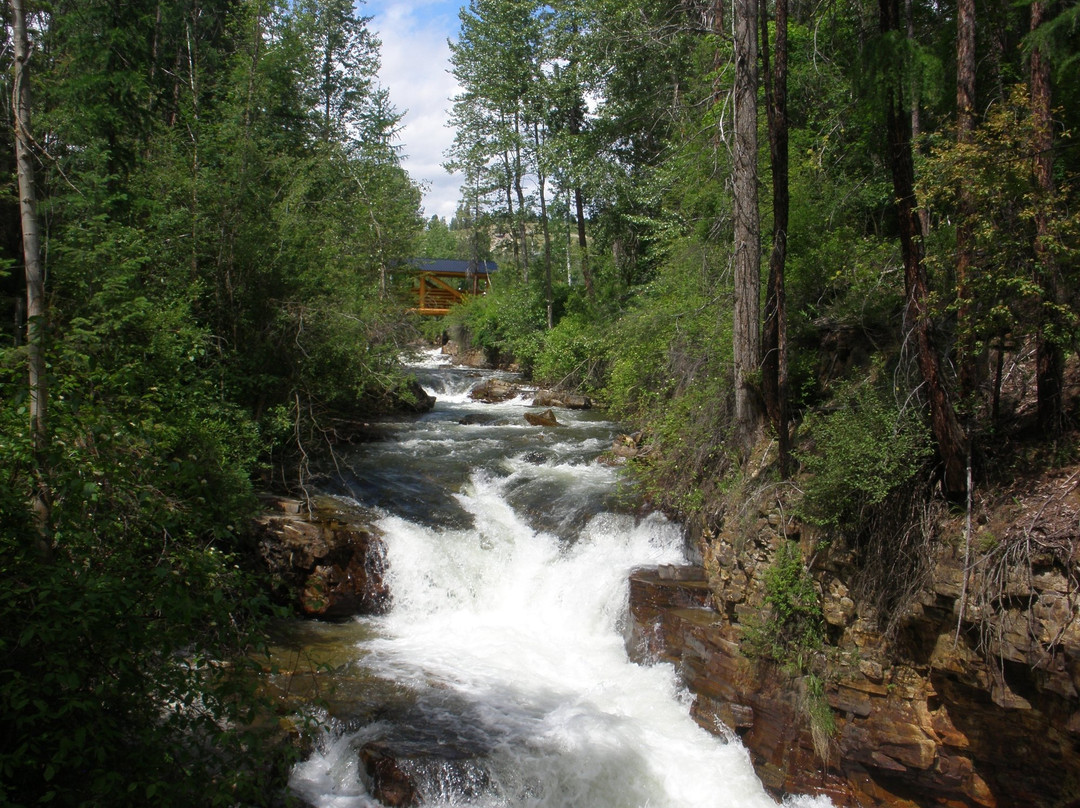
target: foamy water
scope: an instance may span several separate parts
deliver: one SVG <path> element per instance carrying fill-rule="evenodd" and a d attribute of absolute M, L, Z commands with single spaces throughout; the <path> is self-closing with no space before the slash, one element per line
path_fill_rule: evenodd
<path fill-rule="evenodd" d="M 509 440 L 496 463 L 485 445 L 465 479 L 448 479 L 454 519 L 422 519 L 385 511 L 379 525 L 386 537 L 394 606 L 388 616 L 368 619 L 376 637 L 357 648 L 374 674 L 407 686 L 415 700 L 406 725 L 377 721 L 358 728 L 331 727 L 315 754 L 294 769 L 290 785 L 299 796 L 322 808 L 370 808 L 379 804 L 370 797 L 356 756 L 363 743 L 422 734 L 434 743 L 480 752 L 448 779 L 435 776 L 420 785 L 427 806 L 584 808 L 764 808 L 777 805 L 764 791 L 741 744 L 706 733 L 689 717 L 687 697 L 670 665 L 640 666 L 629 661 L 624 644 L 629 570 L 640 565 L 682 563 L 685 554 L 681 529 L 658 515 L 639 520 L 625 513 L 574 511 L 573 503 L 611 493 L 619 485 L 615 470 L 583 459 L 605 444 L 592 422 L 568 427 L 543 445 L 544 460 L 523 460 L 526 450 Z M 383 462 L 398 449 L 414 461 L 446 437 L 429 424 L 374 453 Z M 825 798 L 796 797 L 788 802 L 805 808 L 830 806 Z M 439 406 L 493 412 L 465 399 L 447 401 Z M 511 415 L 524 402 L 496 406 Z"/>

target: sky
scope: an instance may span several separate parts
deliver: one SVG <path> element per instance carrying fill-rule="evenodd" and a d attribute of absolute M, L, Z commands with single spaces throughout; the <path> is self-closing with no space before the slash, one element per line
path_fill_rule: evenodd
<path fill-rule="evenodd" d="M 424 210 L 426 216 L 437 215 L 449 221 L 456 211 L 461 179 L 446 172 L 442 167 L 445 152 L 452 142 L 453 132 L 447 126 L 452 97 L 457 93 L 457 84 L 450 73 L 448 39 L 457 37 L 461 0 L 368 0 L 359 6 L 359 13 L 372 18 L 369 27 L 377 33 L 382 43 L 380 82 L 388 90 L 394 107 L 405 113 L 400 141 L 403 165 L 413 179 L 424 187 Z"/>

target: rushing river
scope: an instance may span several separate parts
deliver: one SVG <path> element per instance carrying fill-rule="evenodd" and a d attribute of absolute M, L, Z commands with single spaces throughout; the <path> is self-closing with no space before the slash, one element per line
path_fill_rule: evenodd
<path fill-rule="evenodd" d="M 689 716 L 686 698 L 670 665 L 642 666 L 629 662 L 624 647 L 628 570 L 640 565 L 682 562 L 685 550 L 680 529 L 657 515 L 635 518 L 633 495 L 621 488 L 616 470 L 594 461 L 612 442 L 616 427 L 595 412 L 558 410 L 559 427 L 543 428 L 526 424 L 527 397 L 500 404 L 476 404 L 466 394 L 480 379 L 475 372 L 447 367 L 434 355 L 417 371 L 438 402 L 431 414 L 387 427 L 386 439 L 366 444 L 343 460 L 340 493 L 377 510 L 387 544 L 393 606 L 389 614 L 341 626 L 311 625 L 307 642 L 344 645 L 337 693 L 324 694 L 331 711 L 328 729 L 312 755 L 292 771 L 291 789 L 319 808 L 374 808 L 357 751 L 374 742 L 421 761 L 433 749 L 448 763 L 429 766 L 419 789 L 430 806 L 586 808 L 701 808 L 774 806 L 755 776 L 743 746 L 705 733 Z M 799 806 L 828 806 L 828 801 L 794 798 Z"/>

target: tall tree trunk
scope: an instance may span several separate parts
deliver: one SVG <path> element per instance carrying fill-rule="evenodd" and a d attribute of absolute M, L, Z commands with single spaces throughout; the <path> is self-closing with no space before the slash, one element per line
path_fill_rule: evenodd
<path fill-rule="evenodd" d="M 751 381 L 761 365 L 760 319 L 760 228 L 757 187 L 757 102 L 758 67 L 757 28 L 758 0 L 734 0 L 735 45 L 734 138 L 733 184 L 734 188 L 734 320 L 733 325 L 735 416 L 735 441 L 742 452 L 746 453 L 756 440 L 762 424 L 762 415 L 759 396 Z"/>
<path fill-rule="evenodd" d="M 789 215 L 789 166 L 787 110 L 788 0 L 775 0 L 775 59 L 769 64 L 768 15 L 762 13 L 762 55 L 773 183 L 773 214 L 772 245 L 766 294 L 762 354 L 762 381 L 766 410 L 777 434 L 779 459 L 782 477 L 787 477 L 789 465 L 789 449 L 787 391 L 787 335 L 785 285 L 785 272 Z"/>
<path fill-rule="evenodd" d="M 547 324 L 548 331 L 553 328 L 552 248 L 546 197 L 546 174 L 541 157 L 541 137 L 539 124 L 534 121 L 533 126 L 534 145 L 537 157 L 538 195 L 539 193 L 541 224 L 544 248 L 544 275 Z"/>
<path fill-rule="evenodd" d="M 199 5 L 197 1 L 192 8 L 190 23 L 186 24 L 187 61 L 188 69 L 188 87 L 191 93 L 192 115 L 191 124 L 188 128 L 191 141 L 191 248 L 190 265 L 192 282 L 195 282 L 199 274 L 199 249 L 200 235 L 199 228 L 200 202 L 198 192 L 201 171 L 199 149 L 201 132 L 199 100 L 200 100 L 197 27 L 199 22 Z M 234 331 L 234 339 L 238 338 Z"/>
<path fill-rule="evenodd" d="M 958 375 L 961 400 L 965 400 L 977 390 L 980 380 L 979 361 L 976 355 L 973 315 L 974 305 L 971 288 L 973 237 L 971 220 L 974 206 L 969 189 L 961 186 L 959 193 L 957 244 L 958 345 Z M 957 19 L 957 142 L 968 145 L 973 139 L 976 71 L 975 49 L 976 41 L 976 14 L 974 0 L 958 0 Z"/>
<path fill-rule="evenodd" d="M 588 245 L 586 231 L 583 191 L 577 173 L 577 167 L 572 165 L 572 173 L 574 177 L 574 200 L 577 219 L 577 231 L 581 269 L 586 288 L 587 295 L 590 300 L 594 298 L 594 286 L 588 254 Z M 569 132 L 574 140 L 580 134 L 584 117 L 584 111 L 582 101 L 577 99 L 569 117 Z"/>
<path fill-rule="evenodd" d="M 919 94 L 920 89 L 917 85 L 918 77 L 913 75 L 911 86 L 910 113 L 912 143 L 916 142 L 921 134 L 921 110 Z M 912 4 L 912 0 L 905 0 L 904 9 L 906 28 L 908 38 L 913 40 L 915 36 L 914 18 Z M 927 211 L 919 209 L 918 214 L 922 234 L 925 239 L 929 234 L 929 220 Z"/>
<path fill-rule="evenodd" d="M 470 257 L 467 271 L 468 281 L 472 283 L 476 274 L 479 270 L 481 262 L 480 201 L 480 173 L 479 168 L 474 168 L 472 175 L 472 191 L 471 195 L 472 207 L 472 219 L 469 243 L 470 247 Z"/>
<path fill-rule="evenodd" d="M 886 96 L 887 155 L 892 175 L 894 194 L 898 210 L 901 248 L 905 269 L 906 325 L 914 332 L 920 370 L 928 395 L 932 429 L 943 466 L 943 488 L 948 496 L 957 497 L 966 493 L 967 440 L 959 424 L 943 375 L 940 357 L 932 336 L 928 299 L 929 294 L 914 187 L 914 166 L 910 129 L 910 118 L 904 106 L 902 73 L 897 71 L 892 74 Z M 898 0 L 879 0 L 881 29 L 884 34 L 901 31 Z"/>
<path fill-rule="evenodd" d="M 38 528 L 39 549 L 47 554 L 49 550 L 51 514 L 51 500 L 46 471 L 46 451 L 48 447 L 48 388 L 44 346 L 45 334 L 44 269 L 42 263 L 32 147 L 30 80 L 28 64 L 29 52 L 25 14 L 22 0 L 11 0 L 14 59 L 14 112 L 15 146 L 27 299 L 26 307 L 27 329 L 28 382 L 30 401 L 30 426 L 34 448 L 37 481 L 32 504 Z"/>
<path fill-rule="evenodd" d="M 1050 238 L 1048 208 L 1052 203 L 1053 188 L 1053 144 L 1050 67 L 1046 56 L 1037 45 L 1030 55 L 1030 95 L 1034 129 L 1032 148 L 1034 156 L 1034 173 L 1039 199 L 1035 221 L 1036 231 L 1034 248 L 1036 260 L 1037 283 L 1041 288 L 1042 304 L 1056 305 L 1062 297 L 1061 284 L 1055 259 L 1046 245 Z M 1045 308 L 1040 312 L 1036 335 L 1037 387 L 1037 412 L 1040 429 L 1051 435 L 1059 435 L 1063 427 L 1063 351 L 1056 338 L 1047 332 L 1051 324 Z M 1046 4 L 1040 0 L 1031 3 L 1030 31 L 1034 32 L 1046 18 Z"/>
<path fill-rule="evenodd" d="M 577 232 L 580 257 L 580 264 L 588 298 L 593 299 L 595 295 L 594 284 L 589 261 L 584 204 L 584 196 L 581 187 L 577 186 L 574 190 L 574 195 L 577 224 Z"/>
<path fill-rule="evenodd" d="M 514 110 L 514 182 L 518 205 L 517 213 L 519 236 L 522 245 L 523 261 L 522 279 L 524 283 L 528 284 L 530 263 L 531 258 L 529 249 L 526 216 L 526 202 L 523 189 L 523 171 L 521 153 L 520 111 Z"/>
<path fill-rule="evenodd" d="M 508 221 L 510 226 L 511 240 L 515 265 L 520 273 L 524 272 L 522 265 L 518 235 L 515 225 L 515 212 L 513 200 L 513 169 L 509 151 L 504 148 L 503 152 L 504 184 L 504 191 L 506 200 Z"/>

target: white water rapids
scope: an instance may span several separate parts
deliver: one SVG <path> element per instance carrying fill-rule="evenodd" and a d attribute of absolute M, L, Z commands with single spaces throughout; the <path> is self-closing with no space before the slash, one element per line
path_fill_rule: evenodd
<path fill-rule="evenodd" d="M 447 485 L 444 502 L 428 512 L 401 515 L 381 505 L 394 608 L 382 618 L 362 618 L 372 631 L 356 648 L 365 669 L 409 692 L 409 709 L 361 723 L 333 723 L 313 755 L 294 769 L 289 786 L 299 796 L 319 808 L 374 808 L 357 753 L 362 744 L 386 739 L 412 750 L 423 744 L 469 750 L 468 762 L 421 785 L 425 806 L 584 808 L 767 808 L 776 804 L 764 791 L 740 742 L 709 735 L 689 717 L 687 700 L 670 665 L 641 666 L 628 661 L 623 638 L 629 571 L 639 565 L 682 563 L 684 556 L 681 529 L 656 515 L 641 519 L 612 512 L 619 484 L 616 471 L 592 461 L 610 442 L 614 427 L 592 415 L 556 412 L 564 427 L 542 430 L 524 424 L 525 400 L 489 406 L 470 402 L 464 394 L 468 379 L 435 391 L 440 398 L 435 413 L 402 428 L 393 440 L 365 449 L 353 466 L 359 478 L 370 463 L 408 490 L 411 477 L 426 477 L 425 486 Z M 463 415 L 477 412 L 503 419 L 500 423 L 462 424 Z M 788 802 L 805 808 L 829 806 L 828 800 L 797 797 Z M 406 460 L 404 472 L 389 472 L 399 457 Z M 368 488 L 369 499 L 388 499 Z"/>

